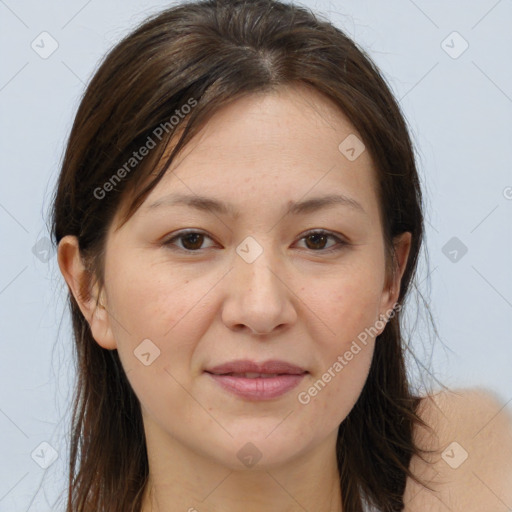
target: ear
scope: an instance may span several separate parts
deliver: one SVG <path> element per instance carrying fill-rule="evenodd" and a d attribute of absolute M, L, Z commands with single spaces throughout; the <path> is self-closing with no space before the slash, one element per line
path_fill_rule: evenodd
<path fill-rule="evenodd" d="M 386 284 L 381 297 L 380 314 L 386 318 L 393 309 L 397 301 L 399 296 L 401 280 L 406 267 L 411 246 L 412 236 L 410 232 L 404 232 L 394 238 L 393 242 L 394 248 L 393 270 L 392 275 L 386 279 Z"/>
<path fill-rule="evenodd" d="M 98 297 L 99 288 L 97 283 L 92 284 L 92 274 L 85 266 L 80 254 L 78 240 L 76 236 L 67 235 L 59 242 L 57 258 L 60 270 L 83 315 L 88 322 L 95 341 L 102 347 L 110 350 L 118 348 L 111 329 L 110 318 L 106 305 L 104 292 Z"/>

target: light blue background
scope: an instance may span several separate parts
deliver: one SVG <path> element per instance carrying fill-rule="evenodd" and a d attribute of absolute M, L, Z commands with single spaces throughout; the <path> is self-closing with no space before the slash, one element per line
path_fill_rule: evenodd
<path fill-rule="evenodd" d="M 385 74 L 406 115 L 417 150 L 426 199 L 428 266 L 423 258 L 417 282 L 430 307 L 442 340 L 435 341 L 424 319 L 419 321 L 410 343 L 430 373 L 452 388 L 480 386 L 494 391 L 509 411 L 512 405 L 512 270 L 512 73 L 510 63 L 512 44 L 512 0 L 450 1 L 395 0 L 386 2 L 353 0 L 341 2 L 303 2 L 332 20 L 366 50 Z M 0 14 L 2 65 L 0 69 L 1 147 L 0 227 L 1 235 L 0 304 L 1 317 L 0 398 L 0 512 L 50 511 L 57 496 L 66 487 L 68 422 L 74 370 L 71 358 L 71 332 L 66 306 L 66 290 L 53 252 L 47 263 L 31 252 L 35 244 L 46 236 L 46 216 L 66 141 L 81 94 L 103 55 L 121 38 L 148 15 L 171 4 L 161 1 L 30 1 L 0 0 Z M 42 31 L 48 31 L 60 46 L 48 59 L 42 59 L 30 46 Z M 30 456 L 43 441 L 49 443 L 60 455 L 45 472 Z M 455 236 L 467 247 L 467 253 L 454 263 L 443 252 L 444 245 Z M 459 57 L 453 58 L 463 47 L 463 39 L 470 45 Z M 450 35 L 455 30 L 461 37 Z"/>

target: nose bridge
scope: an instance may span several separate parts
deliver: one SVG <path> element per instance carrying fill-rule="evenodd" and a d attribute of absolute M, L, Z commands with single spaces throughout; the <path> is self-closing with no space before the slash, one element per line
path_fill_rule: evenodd
<path fill-rule="evenodd" d="M 258 236 L 258 240 L 252 236 L 247 236 L 239 245 L 236 250 L 237 256 L 235 260 L 237 279 L 245 290 L 251 291 L 253 296 L 270 300 L 280 293 L 279 280 L 276 275 L 280 271 L 279 259 L 271 245 L 271 237 L 266 237 Z"/>
<path fill-rule="evenodd" d="M 271 246 L 271 237 L 257 237 L 249 236 L 240 243 L 236 249 L 233 272 L 231 274 L 230 296 L 225 306 L 223 314 L 225 323 L 234 326 L 243 325 L 258 333 L 266 333 L 271 331 L 279 325 L 289 322 L 293 319 L 293 309 L 290 304 L 284 280 L 278 275 L 282 270 L 280 263 L 279 256 Z"/>

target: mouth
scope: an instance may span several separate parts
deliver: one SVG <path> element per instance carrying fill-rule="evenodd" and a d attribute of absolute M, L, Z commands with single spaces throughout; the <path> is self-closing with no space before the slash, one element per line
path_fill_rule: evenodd
<path fill-rule="evenodd" d="M 240 373 L 236 373 L 232 372 L 230 373 L 211 373 L 212 375 L 225 376 L 231 376 L 245 378 L 249 379 L 262 378 L 273 378 L 277 377 L 281 375 L 291 375 L 284 373 L 280 374 L 276 373 L 271 374 L 265 373 L 256 373 L 252 372 Z M 209 373 L 211 372 L 206 372 Z"/>
<path fill-rule="evenodd" d="M 250 361 L 243 361 L 239 360 L 217 366 L 205 371 L 223 390 L 247 400 L 268 400 L 282 396 L 296 387 L 309 372 L 295 365 L 282 361 L 268 361 L 264 363 L 257 363 Z"/>

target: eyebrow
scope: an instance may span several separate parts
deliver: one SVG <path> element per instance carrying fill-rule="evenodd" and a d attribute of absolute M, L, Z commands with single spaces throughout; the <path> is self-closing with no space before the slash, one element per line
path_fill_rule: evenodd
<path fill-rule="evenodd" d="M 201 211 L 214 212 L 224 215 L 230 215 L 235 218 L 239 217 L 239 213 L 233 205 L 213 198 L 200 195 L 174 194 L 163 197 L 148 205 L 150 211 L 162 206 L 167 206 L 184 205 Z M 290 203 L 285 214 L 298 215 L 309 213 L 337 205 L 348 207 L 360 213 L 367 214 L 361 204 L 354 199 L 345 195 L 335 194 L 331 194 L 300 201 Z"/>

